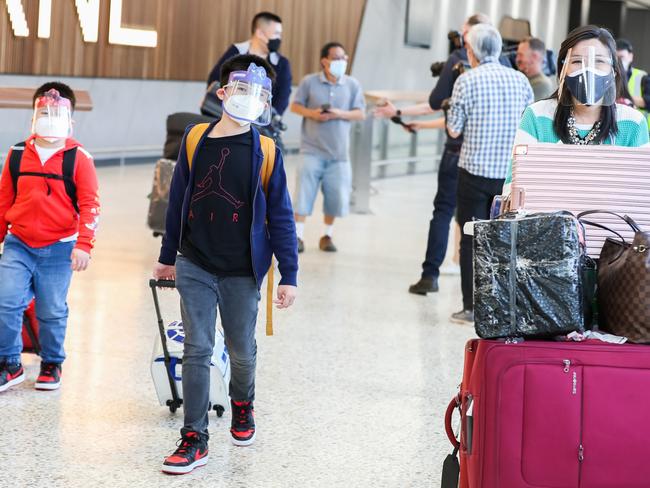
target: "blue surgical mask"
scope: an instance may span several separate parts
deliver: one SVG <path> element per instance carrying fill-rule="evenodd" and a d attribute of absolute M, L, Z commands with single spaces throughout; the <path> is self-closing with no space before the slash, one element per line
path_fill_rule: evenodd
<path fill-rule="evenodd" d="M 330 62 L 329 71 L 334 77 L 338 79 L 342 77 L 345 73 L 347 69 L 347 61 L 343 60 L 334 60 Z"/>

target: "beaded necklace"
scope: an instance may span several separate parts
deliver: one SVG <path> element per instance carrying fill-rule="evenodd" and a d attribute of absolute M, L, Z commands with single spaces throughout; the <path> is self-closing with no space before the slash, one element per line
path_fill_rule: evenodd
<path fill-rule="evenodd" d="M 597 121 L 587 135 L 583 139 L 579 134 L 577 128 L 575 127 L 576 121 L 573 107 L 571 108 L 570 115 L 567 121 L 567 126 L 569 134 L 569 139 L 571 144 L 578 145 L 587 145 L 591 143 L 596 138 L 600 131 L 601 125 L 601 121 Z"/>

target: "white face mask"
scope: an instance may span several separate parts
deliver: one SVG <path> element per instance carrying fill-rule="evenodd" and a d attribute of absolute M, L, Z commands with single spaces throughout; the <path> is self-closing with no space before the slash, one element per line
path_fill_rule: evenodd
<path fill-rule="evenodd" d="M 43 116 L 38 118 L 37 118 L 34 124 L 34 132 L 38 137 L 42 137 L 49 142 L 55 142 L 59 139 L 64 139 L 68 137 L 70 133 L 70 128 L 68 118 L 63 116 L 58 117 L 50 116 Z"/>
<path fill-rule="evenodd" d="M 330 72 L 334 77 L 338 79 L 342 77 L 345 73 L 347 69 L 347 61 L 343 60 L 334 60 L 330 62 L 330 66 L 329 68 Z"/>
<path fill-rule="evenodd" d="M 264 103 L 257 97 L 249 95 L 232 95 L 227 98 L 224 103 L 224 110 L 242 126 L 248 123 L 254 122 L 263 114 L 265 107 Z"/>

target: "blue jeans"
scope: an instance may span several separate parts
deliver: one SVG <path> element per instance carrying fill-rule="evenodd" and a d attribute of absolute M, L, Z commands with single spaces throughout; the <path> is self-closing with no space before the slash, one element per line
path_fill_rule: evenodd
<path fill-rule="evenodd" d="M 254 277 L 218 277 L 196 265 L 183 256 L 178 256 L 176 262 L 176 286 L 181 297 L 181 313 L 185 334 L 182 374 L 184 421 L 183 434 L 192 431 L 207 435 L 210 379 L 210 364 L 215 342 L 217 307 L 220 313 L 226 346 L 230 355 L 231 367 L 230 398 L 235 401 L 253 401 L 255 394 L 256 345 L 255 330 L 260 294 Z"/>
<path fill-rule="evenodd" d="M 428 241 L 425 259 L 422 265 L 422 278 L 437 278 L 440 273 L 439 269 L 446 255 L 448 243 L 449 227 L 456 206 L 458 178 L 458 169 L 459 149 L 450 149 L 446 147 L 443 153 L 438 172 L 438 185 L 433 204 L 433 215 L 429 226 Z"/>
<path fill-rule="evenodd" d="M 23 345 L 21 336 L 23 313 L 33 296 L 36 300 L 36 314 L 39 325 L 39 340 L 41 348 L 41 357 L 44 362 L 61 364 L 65 359 L 64 344 L 68 314 L 68 308 L 66 300 L 72 274 L 71 265 L 71 255 L 75 242 L 60 242 L 40 248 L 31 248 L 15 236 L 8 234 L 5 240 L 3 254 L 0 260 L 0 362 L 19 363 Z"/>
<path fill-rule="evenodd" d="M 351 165 L 349 161 L 328 160 L 324 158 L 310 154 L 302 154 L 302 160 L 298 170 L 297 187 L 294 209 L 295 213 L 302 216 L 307 216 L 311 215 L 319 187 L 321 185 L 324 198 L 323 211 L 326 216 L 341 217 L 348 215 L 352 186 L 352 176 Z"/>

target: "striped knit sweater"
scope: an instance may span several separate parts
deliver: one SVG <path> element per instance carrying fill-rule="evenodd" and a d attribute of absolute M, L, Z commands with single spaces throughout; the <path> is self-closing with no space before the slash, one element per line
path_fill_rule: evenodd
<path fill-rule="evenodd" d="M 537 102 L 527 107 L 522 116 L 520 124 L 515 137 L 514 146 L 521 144 L 550 143 L 562 143 L 553 128 L 553 120 L 558 101 L 554 99 L 546 99 Z M 625 105 L 617 104 L 617 118 L 618 134 L 606 139 L 604 144 L 631 147 L 645 146 L 649 145 L 648 125 L 642 113 L 635 109 Z M 512 176 L 512 160 L 507 175 L 503 193 L 509 195 Z M 580 137 L 586 136 L 590 130 L 591 126 L 576 124 Z"/>

